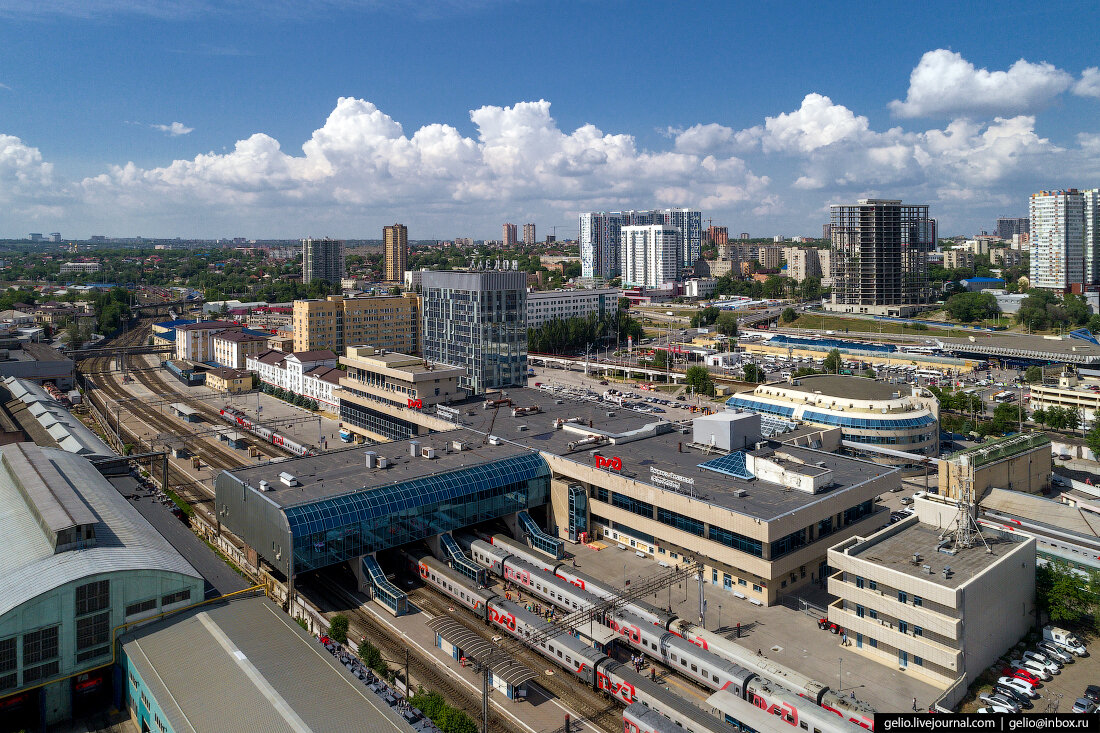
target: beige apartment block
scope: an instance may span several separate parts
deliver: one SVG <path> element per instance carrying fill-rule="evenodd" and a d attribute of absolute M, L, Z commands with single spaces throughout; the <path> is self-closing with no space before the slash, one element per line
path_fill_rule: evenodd
<path fill-rule="evenodd" d="M 332 296 L 325 298 L 294 301 L 294 351 L 312 351 L 328 349 L 341 354 L 349 346 L 369 345 L 375 348 L 414 354 L 420 350 L 420 298 L 417 294 L 374 296 L 351 298 Z"/>
<path fill-rule="evenodd" d="M 1036 539 L 1025 535 L 1006 537 L 973 537 L 968 546 L 958 546 L 953 537 L 960 512 L 954 502 L 918 493 L 914 515 L 866 537 L 853 537 L 834 546 L 828 552 L 828 562 L 833 571 L 828 580 L 828 591 L 839 598 L 829 606 L 828 619 L 845 629 L 854 650 L 887 669 L 915 675 L 945 688 L 962 676 L 969 683 L 992 665 L 1034 625 Z"/>

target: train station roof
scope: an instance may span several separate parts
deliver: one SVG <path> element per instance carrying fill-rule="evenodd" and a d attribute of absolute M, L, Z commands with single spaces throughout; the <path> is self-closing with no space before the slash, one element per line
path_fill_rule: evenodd
<path fill-rule="evenodd" d="M 369 733 L 395 733 L 415 730 L 408 723 L 293 620 L 263 596 L 246 596 L 194 608 L 121 636 L 123 653 L 161 708 L 172 731 L 225 730 L 288 733 L 306 730 L 354 730 Z"/>
<path fill-rule="evenodd" d="M 461 649 L 467 658 L 479 663 L 487 663 L 495 676 L 514 686 L 534 679 L 538 676 L 525 665 L 512 659 L 495 644 L 450 617 L 438 616 L 426 622 L 427 627 L 443 638 Z"/>

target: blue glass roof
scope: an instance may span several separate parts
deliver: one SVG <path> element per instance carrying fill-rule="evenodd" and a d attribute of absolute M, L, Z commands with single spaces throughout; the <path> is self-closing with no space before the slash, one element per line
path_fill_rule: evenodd
<path fill-rule="evenodd" d="M 702 468 L 746 480 L 750 480 L 756 477 L 747 469 L 745 461 L 745 455 L 743 451 L 737 451 L 732 453 L 725 455 L 697 465 Z"/>
<path fill-rule="evenodd" d="M 792 417 L 795 411 L 795 407 L 777 405 L 745 397 L 735 395 L 728 400 L 726 404 L 732 407 L 736 407 L 766 414 L 784 417 Z"/>
<path fill-rule="evenodd" d="M 483 464 L 434 475 L 421 477 L 387 486 L 344 494 L 286 508 L 285 513 L 293 536 L 297 538 L 363 521 L 371 520 L 450 501 L 465 504 L 482 491 L 518 483 L 538 477 L 550 477 L 549 467 L 537 453 L 527 453 Z"/>
<path fill-rule="evenodd" d="M 868 418 L 845 415 L 836 415 L 809 410 L 805 410 L 802 415 L 803 420 L 828 425 L 861 429 L 893 429 L 910 428 L 935 425 L 937 421 L 931 414 L 912 418 L 895 418 L 891 419 L 875 418 Z"/>

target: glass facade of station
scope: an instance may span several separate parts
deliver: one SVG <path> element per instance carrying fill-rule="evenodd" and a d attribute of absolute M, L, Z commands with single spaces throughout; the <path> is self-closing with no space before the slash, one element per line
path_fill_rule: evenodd
<path fill-rule="evenodd" d="M 550 497 L 550 469 L 538 454 L 530 453 L 432 476 L 417 478 L 387 486 L 333 497 L 284 509 L 293 540 L 294 573 L 316 569 L 461 528 L 479 522 L 501 517 L 549 503 Z"/>

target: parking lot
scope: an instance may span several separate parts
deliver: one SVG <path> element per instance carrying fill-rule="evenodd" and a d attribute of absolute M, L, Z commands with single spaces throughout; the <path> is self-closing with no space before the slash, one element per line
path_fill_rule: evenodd
<path fill-rule="evenodd" d="M 1027 713 L 1060 712 L 1065 713 L 1070 712 L 1075 700 L 1083 695 L 1085 688 L 1092 684 L 1100 684 L 1100 655 L 1091 652 L 1100 650 L 1096 645 L 1100 642 L 1095 634 L 1089 638 L 1079 635 L 1081 639 L 1089 648 L 1089 656 L 1076 658 L 1074 662 L 1064 666 L 1058 674 L 1038 688 L 1040 697 L 1033 701 L 1033 709 L 1021 711 Z M 983 682 L 972 687 L 970 699 L 964 702 L 960 708 L 960 712 L 971 712 L 985 705 L 977 699 L 978 694 L 990 690 L 991 682 Z M 1035 644 L 1018 645 L 1013 652 L 1021 653 L 1025 650 L 1035 650 Z M 989 671 L 990 679 L 995 679 L 992 675 L 1000 676 L 1001 665 L 997 665 Z M 1004 656 L 1002 661 L 1006 662 L 1015 657 Z"/>

